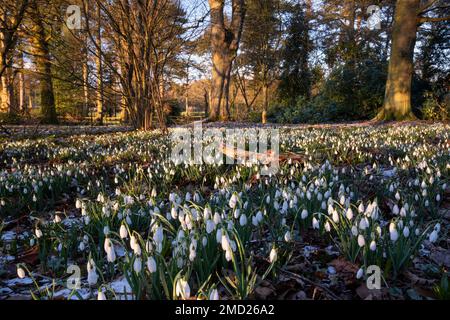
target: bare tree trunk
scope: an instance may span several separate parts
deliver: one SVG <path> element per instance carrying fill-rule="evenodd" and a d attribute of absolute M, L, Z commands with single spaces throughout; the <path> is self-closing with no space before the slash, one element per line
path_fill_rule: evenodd
<path fill-rule="evenodd" d="M 19 111 L 25 114 L 26 112 L 25 93 L 25 82 L 23 68 L 24 70 L 23 52 L 19 53 L 18 65 L 20 69 L 19 74 L 18 72 L 19 82 L 18 103 L 18 107 Z"/>
<path fill-rule="evenodd" d="M 50 55 L 47 37 L 41 15 L 38 6 L 34 0 L 32 4 L 34 22 L 33 33 L 33 55 L 35 56 L 38 75 L 39 76 L 40 98 L 40 104 L 42 119 L 42 123 L 55 124 L 58 122 L 56 111 L 52 77 Z"/>
<path fill-rule="evenodd" d="M 420 6 L 420 0 L 398 0 L 396 5 L 393 29 L 392 34 L 392 46 L 389 64 L 384 103 L 383 107 L 375 119 L 380 120 L 406 120 L 415 118 L 411 108 L 411 89 L 413 70 L 413 58 L 418 22 L 418 14 Z"/>
<path fill-rule="evenodd" d="M 268 101 L 268 85 L 266 81 L 263 85 L 263 104 L 262 119 L 262 123 L 265 124 L 267 123 L 267 119 Z"/>
<path fill-rule="evenodd" d="M 101 33 L 101 10 L 99 5 L 97 5 L 97 52 L 96 56 L 97 78 L 97 86 L 96 113 L 96 117 L 95 121 L 99 123 L 99 124 L 103 124 L 104 113 L 104 109 L 103 84 L 103 72 L 102 55 L 101 48 L 102 44 Z"/>
<path fill-rule="evenodd" d="M 221 119 L 225 121 L 229 119 L 229 89 L 230 85 L 232 64 L 236 56 L 242 31 L 245 13 L 245 0 L 232 0 L 232 16 L 230 26 L 226 26 L 224 10 L 225 4 L 225 0 L 209 0 L 211 21 L 211 37 L 212 59 L 212 75 L 209 119 L 213 121 Z"/>

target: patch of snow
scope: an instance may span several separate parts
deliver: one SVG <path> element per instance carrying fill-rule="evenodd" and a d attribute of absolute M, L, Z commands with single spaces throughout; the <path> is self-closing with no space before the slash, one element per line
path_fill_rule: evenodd
<path fill-rule="evenodd" d="M 122 277 L 110 283 L 110 288 L 114 291 L 117 296 L 118 300 L 129 300 L 133 299 L 132 294 L 131 295 L 132 290 L 130 285 L 125 277 Z"/>

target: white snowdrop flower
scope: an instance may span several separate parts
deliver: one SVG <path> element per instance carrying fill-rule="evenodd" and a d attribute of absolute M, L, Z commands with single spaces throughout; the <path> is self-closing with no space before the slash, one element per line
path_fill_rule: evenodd
<path fill-rule="evenodd" d="M 357 279 L 361 279 L 362 278 L 364 274 L 364 271 L 361 267 L 357 272 L 356 277 Z"/>
<path fill-rule="evenodd" d="M 339 201 L 341 205 L 344 205 L 346 201 L 346 199 L 344 195 L 341 195 L 340 200 L 341 201 Z"/>
<path fill-rule="evenodd" d="M 158 244 L 163 242 L 164 238 L 163 229 L 162 227 L 157 227 L 155 231 L 153 236 L 153 240 Z"/>
<path fill-rule="evenodd" d="M 229 200 L 229 206 L 232 210 L 233 209 L 236 207 L 238 200 L 237 195 L 233 193 Z"/>
<path fill-rule="evenodd" d="M 147 269 L 148 269 L 150 273 L 152 273 L 156 272 L 157 268 L 156 261 L 153 256 L 149 256 L 151 257 L 148 257 L 147 262 Z"/>
<path fill-rule="evenodd" d="M 351 231 L 352 235 L 356 237 L 358 234 L 358 229 L 354 224 L 351 228 Z"/>
<path fill-rule="evenodd" d="M 263 215 L 261 211 L 258 211 L 256 215 L 256 218 L 259 224 L 260 223 L 263 221 Z"/>
<path fill-rule="evenodd" d="M 429 207 L 429 200 L 427 199 L 424 204 L 425 207 Z"/>
<path fill-rule="evenodd" d="M 222 239 L 222 229 L 219 228 L 216 233 L 216 241 L 218 244 L 221 243 Z"/>
<path fill-rule="evenodd" d="M 104 226 L 103 230 L 103 234 L 106 236 L 108 236 L 110 232 L 109 226 Z"/>
<path fill-rule="evenodd" d="M 241 226 L 245 226 L 247 223 L 247 218 L 245 214 L 242 214 L 240 217 L 239 222 Z"/>
<path fill-rule="evenodd" d="M 215 224 L 218 225 L 221 221 L 222 220 L 218 212 L 215 212 L 214 217 L 213 219 Z"/>
<path fill-rule="evenodd" d="M 18 267 L 17 270 L 17 274 L 20 279 L 21 279 L 25 278 L 26 274 L 24 269 L 22 267 Z"/>
<path fill-rule="evenodd" d="M 101 291 L 98 292 L 97 300 L 107 300 L 105 294 Z"/>
<path fill-rule="evenodd" d="M 258 224 L 258 220 L 256 216 L 252 216 L 252 224 L 255 226 L 259 225 Z"/>
<path fill-rule="evenodd" d="M 241 210 L 238 209 L 234 210 L 233 215 L 235 219 L 238 219 L 240 215 L 240 211 Z"/>
<path fill-rule="evenodd" d="M 441 224 L 439 223 L 437 223 L 433 229 L 437 232 L 439 233 L 441 229 Z"/>
<path fill-rule="evenodd" d="M 363 247 L 365 244 L 365 240 L 363 235 L 361 234 L 359 234 L 358 237 L 357 241 L 359 246 L 359 247 Z"/>
<path fill-rule="evenodd" d="M 270 252 L 269 259 L 270 262 L 272 263 L 276 261 L 277 259 L 277 252 L 275 248 L 272 248 Z"/>
<path fill-rule="evenodd" d="M 120 237 L 120 238 L 124 239 L 128 237 L 128 232 L 126 226 L 123 224 L 122 224 L 119 231 Z"/>
<path fill-rule="evenodd" d="M 78 199 L 76 200 L 76 204 L 75 204 L 77 209 L 81 209 L 82 207 L 82 203 L 80 199 Z"/>
<path fill-rule="evenodd" d="M 116 257 L 114 247 L 110 239 L 109 238 L 105 238 L 104 247 L 104 249 L 107 254 L 107 261 L 112 263 L 113 262 L 115 261 Z"/>
<path fill-rule="evenodd" d="M 301 219 L 303 220 L 307 218 L 308 216 L 308 211 L 305 209 L 303 209 L 301 213 Z"/>
<path fill-rule="evenodd" d="M 398 233 L 397 229 L 393 228 L 395 229 L 390 230 L 390 237 L 391 241 L 395 242 L 396 240 L 397 242 L 398 237 Z"/>
<path fill-rule="evenodd" d="M 436 242 L 438 238 L 438 232 L 435 230 L 433 230 L 429 236 L 429 241 L 432 243 Z"/>
<path fill-rule="evenodd" d="M 399 213 L 399 206 L 398 208 L 397 204 L 395 204 L 392 210 L 392 211 L 394 215 L 398 215 Z"/>
<path fill-rule="evenodd" d="M 359 203 L 361 204 L 358 206 L 358 211 L 359 213 L 363 213 L 365 210 L 363 203 Z"/>
<path fill-rule="evenodd" d="M 403 206 L 400 211 L 400 216 L 405 217 L 406 217 L 406 210 Z"/>
<path fill-rule="evenodd" d="M 286 242 L 290 242 L 291 240 L 291 233 L 290 231 L 286 231 L 285 236 L 284 234 L 284 239 Z"/>
<path fill-rule="evenodd" d="M 142 262 L 140 257 L 136 257 L 133 264 L 133 269 L 136 273 L 140 273 L 142 269 Z"/>
<path fill-rule="evenodd" d="M 331 228 L 330 224 L 327 220 L 324 226 L 325 230 L 328 232 L 330 232 Z"/>
<path fill-rule="evenodd" d="M 366 222 L 367 222 L 366 219 L 362 218 L 359 223 L 359 229 L 361 230 L 365 230 L 368 226 Z"/>
<path fill-rule="evenodd" d="M 336 210 L 333 210 L 333 212 L 332 216 L 333 222 L 338 223 L 339 223 L 339 215 Z"/>
<path fill-rule="evenodd" d="M 35 194 L 33 194 L 32 200 L 33 202 L 37 202 L 37 198 Z"/>
<path fill-rule="evenodd" d="M 82 240 L 79 244 L 78 248 L 80 252 L 83 252 L 85 249 L 85 244 Z"/>
<path fill-rule="evenodd" d="M 351 208 L 349 207 L 346 212 L 346 218 L 351 221 L 353 218 L 353 212 Z"/>
<path fill-rule="evenodd" d="M 209 296 L 209 300 L 219 300 L 219 294 L 217 289 L 213 289 L 213 291 L 212 289 Z"/>
<path fill-rule="evenodd" d="M 42 237 L 43 235 L 42 231 L 38 228 L 35 229 L 35 234 L 38 239 Z"/>
<path fill-rule="evenodd" d="M 401 197 L 400 196 L 399 192 L 397 191 L 395 195 L 395 199 L 398 201 L 399 201 Z"/>
<path fill-rule="evenodd" d="M 55 223 L 60 223 L 61 221 L 61 220 L 60 216 L 56 214 L 53 221 Z"/>
<path fill-rule="evenodd" d="M 176 295 L 184 300 L 186 300 L 190 298 L 190 287 L 187 281 L 183 279 L 180 278 L 177 282 L 176 285 Z"/>
<path fill-rule="evenodd" d="M 215 223 L 211 220 L 207 220 L 206 223 L 206 230 L 209 235 L 212 231 L 214 231 L 215 227 Z"/>
<path fill-rule="evenodd" d="M 403 236 L 406 238 L 408 238 L 410 234 L 410 230 L 409 230 L 408 226 L 405 226 L 403 229 Z"/>
<path fill-rule="evenodd" d="M 210 208 L 209 207 L 205 207 L 203 212 L 203 216 L 205 220 L 207 220 L 211 217 L 212 213 Z"/>
<path fill-rule="evenodd" d="M 95 262 L 91 259 L 90 258 L 87 264 L 88 278 L 87 276 L 88 283 L 91 287 L 92 286 L 96 284 L 98 280 L 98 276 L 96 272 Z"/>
<path fill-rule="evenodd" d="M 375 240 L 372 240 L 369 247 L 371 251 L 376 251 L 376 244 Z"/>
<path fill-rule="evenodd" d="M 440 194 L 437 194 L 436 197 L 436 201 L 439 202 L 440 202 L 441 198 Z"/>
<path fill-rule="evenodd" d="M 177 219 L 178 215 L 177 210 L 175 207 L 172 207 L 171 211 L 171 215 L 169 215 L 173 218 L 171 219 Z"/>
<path fill-rule="evenodd" d="M 222 234 L 221 241 L 221 245 L 223 250 L 226 251 L 231 250 L 230 241 L 228 237 L 228 235 L 224 234 Z"/>
<path fill-rule="evenodd" d="M 313 216 L 312 223 L 313 229 L 319 229 L 320 227 L 319 221 L 314 217 Z"/>
<path fill-rule="evenodd" d="M 232 260 L 232 252 L 231 250 L 227 250 L 226 252 L 225 250 L 225 256 L 227 262 L 228 260 L 228 262 Z"/>

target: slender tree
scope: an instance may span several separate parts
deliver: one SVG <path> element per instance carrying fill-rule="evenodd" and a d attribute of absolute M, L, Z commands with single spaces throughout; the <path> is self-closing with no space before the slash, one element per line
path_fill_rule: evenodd
<path fill-rule="evenodd" d="M 209 0 L 211 23 L 211 41 L 212 63 L 212 76 L 210 105 L 209 112 L 209 119 L 213 121 L 218 120 L 229 120 L 230 115 L 229 108 L 229 92 L 230 86 L 232 65 L 237 55 L 244 22 L 245 12 L 245 0 L 232 0 L 231 17 L 229 24 L 227 24 L 224 10 L 225 8 L 225 0 Z"/>

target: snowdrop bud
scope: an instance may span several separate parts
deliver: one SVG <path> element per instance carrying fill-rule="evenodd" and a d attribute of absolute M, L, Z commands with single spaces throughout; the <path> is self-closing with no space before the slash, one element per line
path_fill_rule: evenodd
<path fill-rule="evenodd" d="M 336 210 L 333 210 L 332 218 L 335 223 L 338 223 L 339 221 L 339 215 Z"/>
<path fill-rule="evenodd" d="M 372 240 L 370 244 L 370 250 L 372 251 L 376 251 L 376 244 L 375 240 Z"/>
<path fill-rule="evenodd" d="M 329 232 L 330 232 L 331 228 L 331 227 L 328 221 L 327 220 L 324 226 L 326 231 Z"/>
<path fill-rule="evenodd" d="M 154 257 L 150 256 L 152 257 L 148 257 L 147 263 L 147 267 L 150 273 L 152 273 L 156 272 L 157 267 L 156 262 L 154 258 Z"/>
<path fill-rule="evenodd" d="M 272 263 L 276 261 L 277 259 L 277 252 L 275 248 L 272 248 L 270 252 L 269 259 L 270 262 Z"/>
<path fill-rule="evenodd" d="M 215 212 L 214 216 L 214 220 L 213 218 L 215 224 L 218 225 L 221 221 L 222 220 L 219 214 L 217 213 L 219 212 Z"/>
<path fill-rule="evenodd" d="M 38 228 L 35 229 L 35 234 L 38 239 L 42 237 L 43 235 L 42 231 Z"/>
<path fill-rule="evenodd" d="M 351 208 L 349 207 L 346 212 L 346 216 L 348 220 L 352 220 L 353 218 L 353 212 Z"/>
<path fill-rule="evenodd" d="M 24 269 L 20 267 L 18 267 L 17 270 L 17 274 L 20 279 L 21 279 L 25 278 L 26 274 Z"/>
<path fill-rule="evenodd" d="M 359 234 L 358 237 L 357 242 L 358 240 L 358 244 L 361 248 L 362 247 L 365 245 L 365 240 L 363 235 Z"/>
<path fill-rule="evenodd" d="M 222 239 L 222 229 L 219 228 L 216 233 L 216 241 L 217 243 L 221 243 Z"/>
<path fill-rule="evenodd" d="M 105 294 L 101 291 L 98 292 L 97 300 L 106 300 L 106 298 Z"/>
<path fill-rule="evenodd" d="M 82 208 L 82 204 L 81 200 L 77 199 L 76 202 L 76 207 L 77 209 L 81 209 Z"/>
<path fill-rule="evenodd" d="M 184 300 L 189 299 L 190 295 L 190 289 L 189 285 L 187 281 L 183 279 L 179 279 L 176 284 L 176 295 Z"/>
<path fill-rule="evenodd" d="M 403 236 L 406 238 L 408 238 L 410 234 L 410 231 L 408 227 L 406 225 L 403 230 Z"/>
<path fill-rule="evenodd" d="M 432 243 L 436 242 L 438 238 L 438 232 L 436 230 L 432 230 L 434 231 L 430 234 L 429 239 L 429 241 Z"/>
<path fill-rule="evenodd" d="M 303 209 L 301 213 L 301 219 L 303 219 L 303 220 L 307 218 L 308 216 L 308 211 L 305 209 Z"/>
<path fill-rule="evenodd" d="M 320 227 L 319 221 L 314 217 L 312 221 L 313 230 L 314 229 L 319 229 Z"/>
<path fill-rule="evenodd" d="M 232 209 L 234 209 L 236 206 L 238 200 L 236 195 L 234 194 L 233 194 L 230 199 L 229 202 L 229 207 Z"/>
<path fill-rule="evenodd" d="M 363 203 L 359 203 L 361 204 L 358 206 L 358 211 L 359 213 L 363 213 L 365 210 Z"/>
<path fill-rule="evenodd" d="M 80 242 L 78 247 L 79 251 L 82 251 L 80 252 L 84 251 L 85 247 L 85 246 L 84 242 Z"/>
<path fill-rule="evenodd" d="M 395 242 L 396 240 L 397 242 L 398 237 L 398 233 L 396 229 L 395 228 L 391 230 L 390 231 L 390 237 L 391 241 Z"/>
<path fill-rule="evenodd" d="M 218 291 L 217 289 L 213 289 L 210 294 L 209 296 L 209 300 L 219 300 L 219 296 Z"/>
<path fill-rule="evenodd" d="M 396 205 L 398 204 L 394 205 L 394 206 L 392 210 L 392 211 L 394 215 L 398 215 L 399 213 L 399 207 Z"/>
<path fill-rule="evenodd" d="M 120 228 L 119 234 L 120 232 L 120 237 L 123 239 L 127 238 L 128 234 L 128 232 L 126 227 L 123 223 Z"/>
<path fill-rule="evenodd" d="M 361 267 L 357 272 L 356 277 L 357 279 L 361 279 L 362 278 L 364 274 L 364 271 Z"/>
<path fill-rule="evenodd" d="M 241 226 L 245 226 L 247 223 L 247 218 L 245 214 L 242 214 L 240 217 L 239 222 Z"/>
<path fill-rule="evenodd" d="M 54 219 L 54 223 L 60 223 L 61 221 L 61 219 L 59 215 L 55 215 Z"/>
<path fill-rule="evenodd" d="M 206 223 L 206 230 L 209 235 L 215 228 L 215 225 L 213 221 L 211 220 L 207 220 Z"/>
<path fill-rule="evenodd" d="M 140 257 L 138 257 L 134 260 L 133 267 L 133 268 L 136 273 L 140 273 L 142 269 L 142 262 Z"/>
<path fill-rule="evenodd" d="M 287 231 L 284 236 L 284 240 L 287 242 L 290 242 L 291 240 L 291 235 L 290 231 Z"/>

